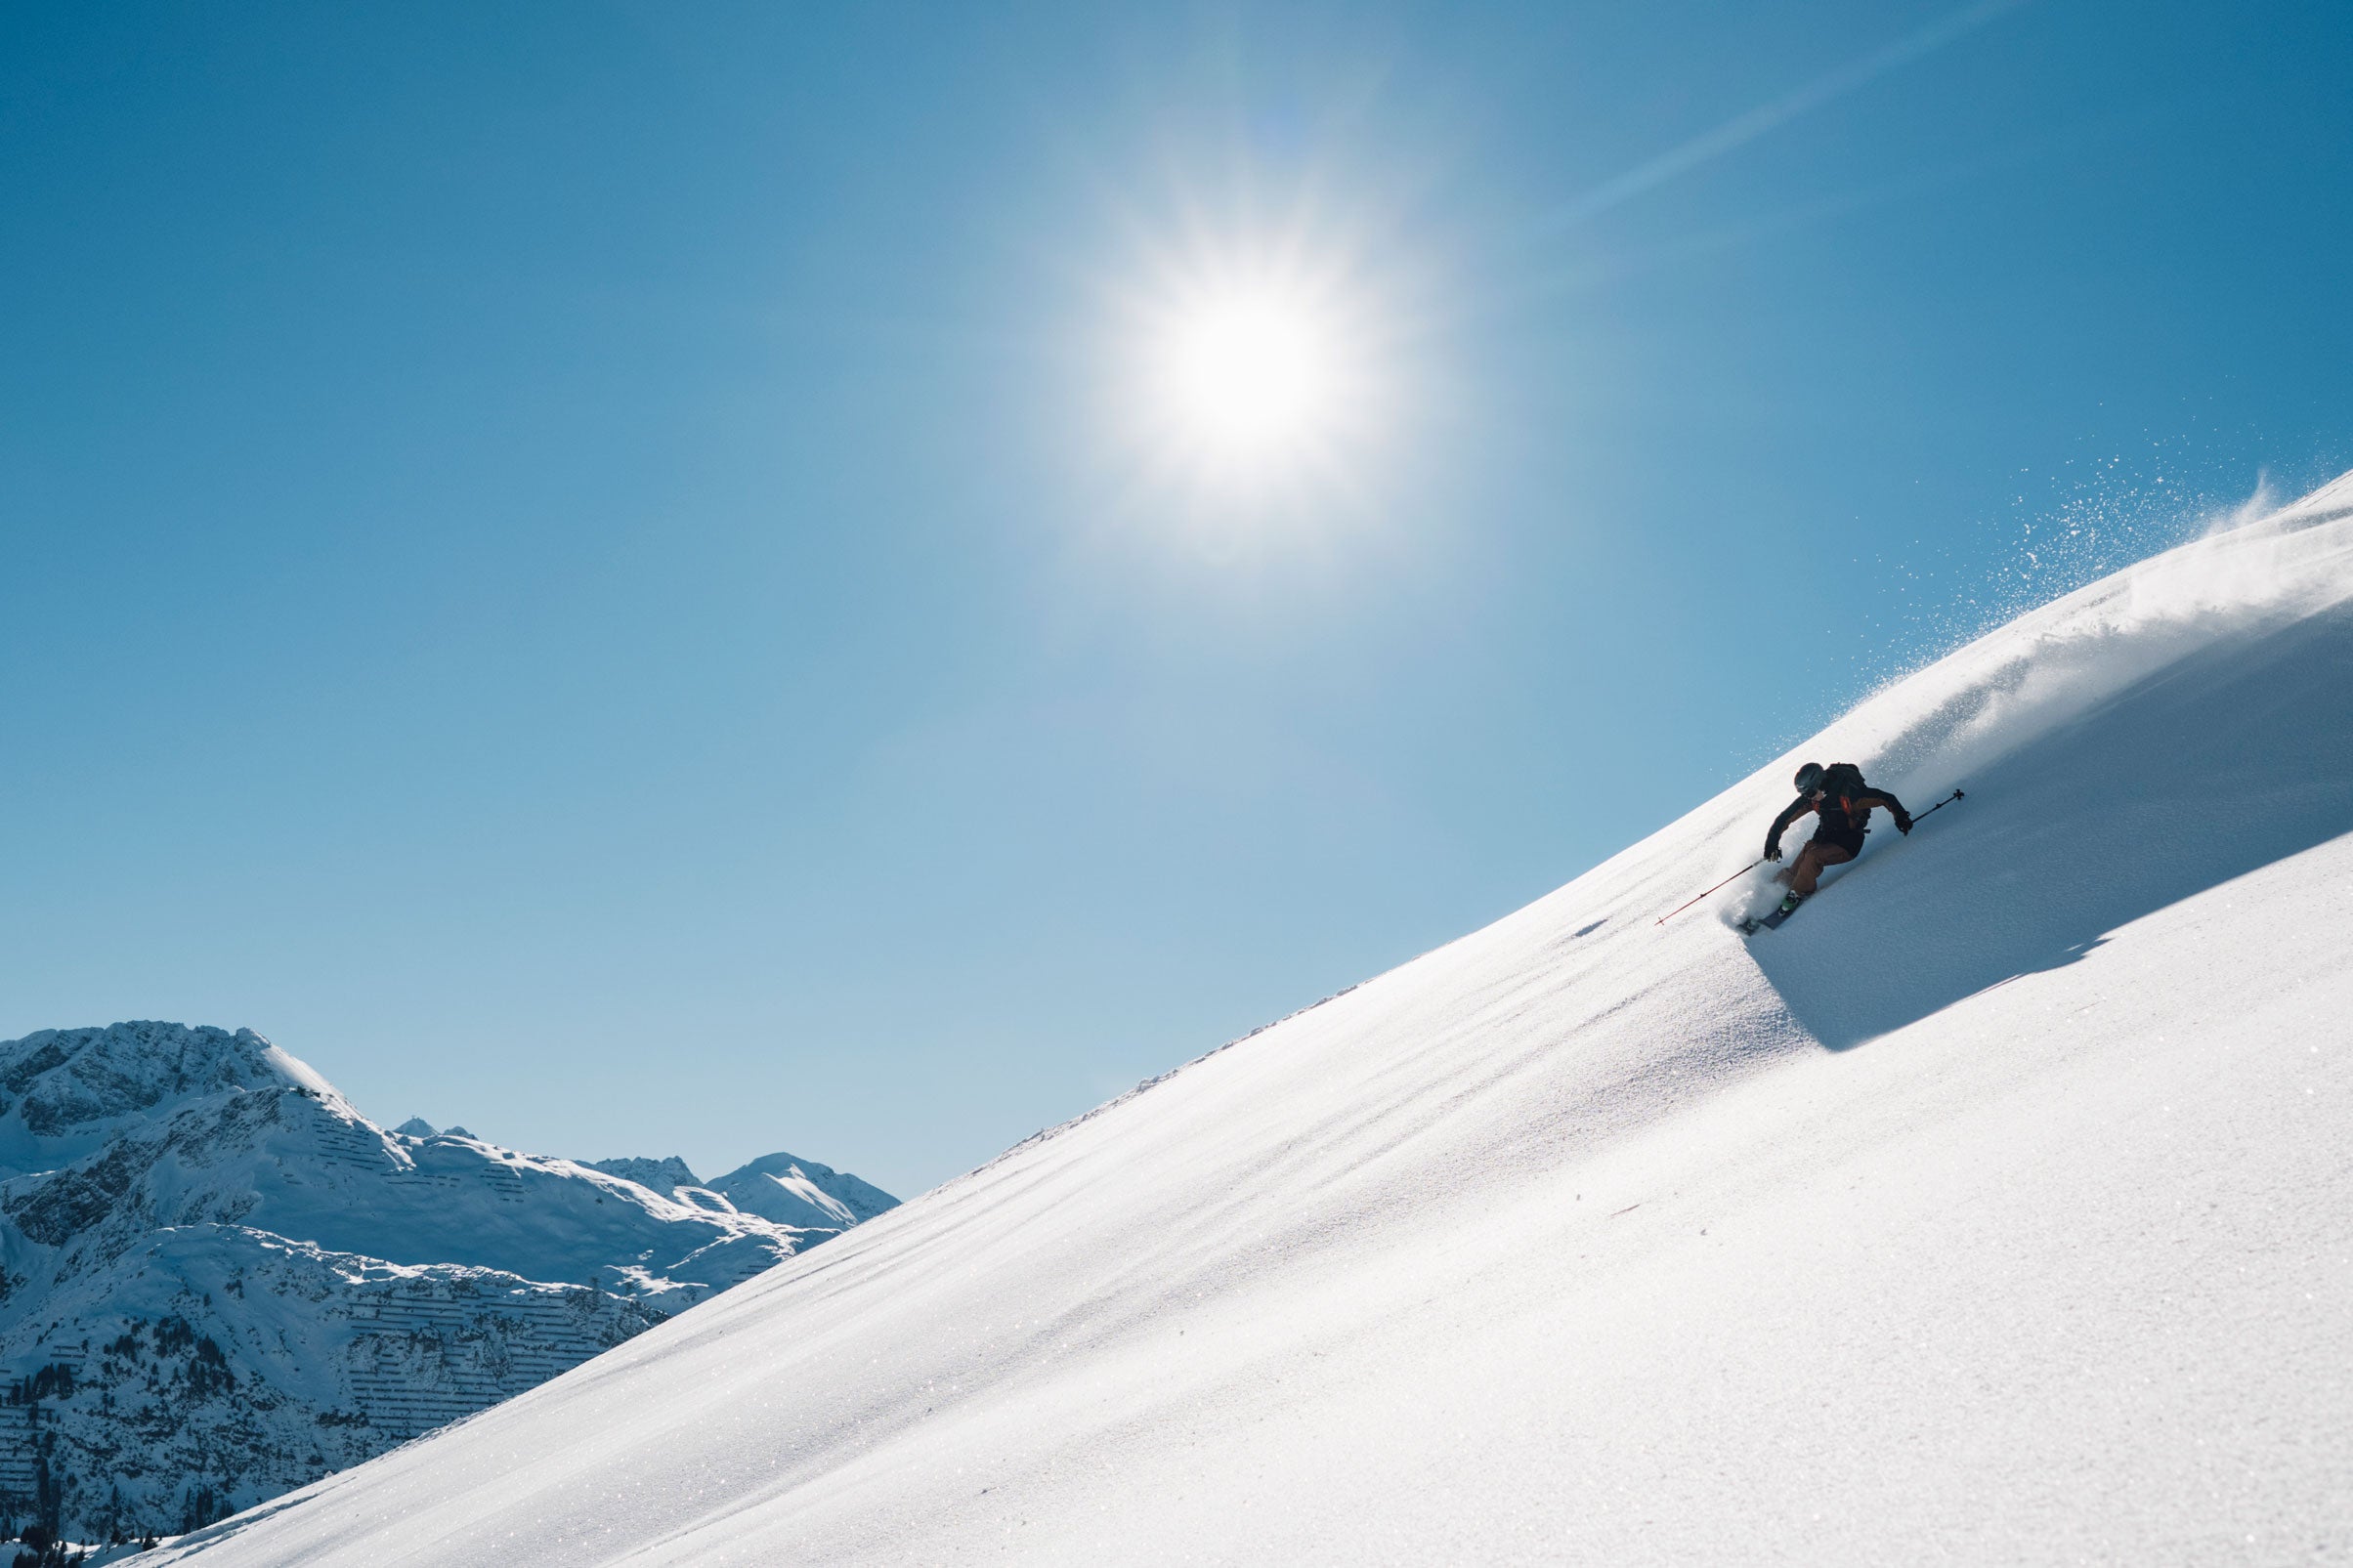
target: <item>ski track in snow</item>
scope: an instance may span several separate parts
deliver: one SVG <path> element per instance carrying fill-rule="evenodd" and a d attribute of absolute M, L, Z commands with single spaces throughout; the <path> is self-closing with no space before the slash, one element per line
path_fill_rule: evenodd
<path fill-rule="evenodd" d="M 1886 829 L 1785 929 L 1742 941 L 1726 924 L 1766 893 L 1760 876 L 1659 927 L 1655 917 L 1756 854 L 1798 751 L 1526 910 L 1177 1071 L 497 1408 L 148 1559 L 242 1565 L 1153 1563 L 2309 1563 L 2353 1558 L 2353 475 L 2285 511 L 2183 547 L 2041 609 L 1875 696 L 1799 751 L 1858 764 L 1919 807 L 1958 783 L 1971 793 L 1903 841 Z"/>

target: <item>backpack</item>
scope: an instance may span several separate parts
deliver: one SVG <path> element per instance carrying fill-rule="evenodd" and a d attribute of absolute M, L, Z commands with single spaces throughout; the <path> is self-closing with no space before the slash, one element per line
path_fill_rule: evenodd
<path fill-rule="evenodd" d="M 1848 763 L 1836 763 L 1826 767 L 1816 787 L 1833 799 L 1846 800 L 1862 793 L 1868 788 L 1860 768 Z"/>
<path fill-rule="evenodd" d="M 1866 832 L 1870 807 L 1866 805 L 1858 809 L 1854 798 L 1865 792 L 1867 785 L 1859 768 L 1849 763 L 1837 763 L 1825 768 L 1816 787 L 1820 794 L 1819 817 L 1827 823 L 1835 812 L 1852 829 Z"/>

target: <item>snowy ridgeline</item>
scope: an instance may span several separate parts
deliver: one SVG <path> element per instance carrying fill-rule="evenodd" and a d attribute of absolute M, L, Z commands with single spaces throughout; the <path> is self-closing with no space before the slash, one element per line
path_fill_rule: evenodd
<path fill-rule="evenodd" d="M 591 1168 L 625 1178 L 693 1206 L 755 1215 L 786 1226 L 837 1232 L 895 1207 L 899 1200 L 854 1176 L 783 1153 L 765 1156 L 706 1184 L 680 1159 L 627 1159 L 587 1162 Z"/>
<path fill-rule="evenodd" d="M 166 1549 L 201 1568 L 668 1568 L 679 1564 L 1212 1563 L 2294 1563 L 2353 1560 L 2353 480 L 2284 513 L 2219 533 L 2047 607 L 1875 696 L 1830 730 L 1533 906 L 1156 1081 L 495 1410 Z M 1661 926 L 1657 917 L 1755 857 L 1799 759 L 1850 760 L 1913 803 L 1970 790 L 1905 839 L 1884 829 L 1781 930 L 1744 942 L 1726 922 L 1768 889 L 1745 884 Z"/>
<path fill-rule="evenodd" d="M 771 1155 L 706 1188 L 678 1162 L 612 1162 L 619 1171 L 522 1154 L 418 1123 L 389 1133 L 361 1116 L 314 1070 L 251 1033 L 135 1022 L 105 1029 L 47 1031 L 0 1046 L 0 1516 L 86 1541 L 176 1531 L 273 1497 L 523 1391 L 894 1204 L 887 1194 L 823 1166 Z"/>

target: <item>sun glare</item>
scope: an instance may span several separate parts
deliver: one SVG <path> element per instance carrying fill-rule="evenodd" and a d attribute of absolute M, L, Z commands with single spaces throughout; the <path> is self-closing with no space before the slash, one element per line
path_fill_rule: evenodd
<path fill-rule="evenodd" d="M 1126 411 L 1150 482 L 1166 493 L 1222 511 L 1238 506 L 1262 518 L 1269 504 L 1317 506 L 1360 488 L 1372 459 L 1373 436 L 1390 400 L 1380 394 L 1378 311 L 1344 264 L 1289 246 L 1290 254 L 1251 256 L 1238 245 L 1221 254 L 1206 244 L 1185 255 L 1157 259 L 1158 284 L 1130 295 L 1132 367 L 1141 374 Z"/>
<path fill-rule="evenodd" d="M 1329 329 L 1305 303 L 1269 292 L 1235 295 L 1199 302 L 1172 323 L 1164 350 L 1166 390 L 1172 412 L 1194 440 L 1215 453 L 1230 456 L 1267 455 L 1314 436 L 1336 411 L 1338 367 Z"/>
<path fill-rule="evenodd" d="M 1407 351 L 1419 328 L 1399 316 L 1403 295 L 1385 252 L 1344 223 L 1312 226 L 1301 215 L 1249 233 L 1240 226 L 1221 232 L 1196 216 L 1170 234 L 1140 228 L 1117 282 L 1104 278 L 1103 399 L 1095 405 L 1124 494 L 1111 515 L 1147 517 L 1206 549 L 1290 547 L 1324 530 L 1354 526 L 1393 500 L 1404 472 L 1399 439 L 1418 403 L 1413 383 L 1422 361 Z"/>

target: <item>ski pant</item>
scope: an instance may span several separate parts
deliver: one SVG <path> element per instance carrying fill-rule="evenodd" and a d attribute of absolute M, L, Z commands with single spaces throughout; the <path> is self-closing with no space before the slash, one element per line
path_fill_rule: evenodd
<path fill-rule="evenodd" d="M 1828 867 L 1854 860 L 1861 845 L 1830 841 L 1817 837 L 1806 844 L 1792 866 L 1777 875 L 1776 880 L 1786 882 L 1799 896 L 1811 896 L 1816 890 L 1820 872 Z"/>

